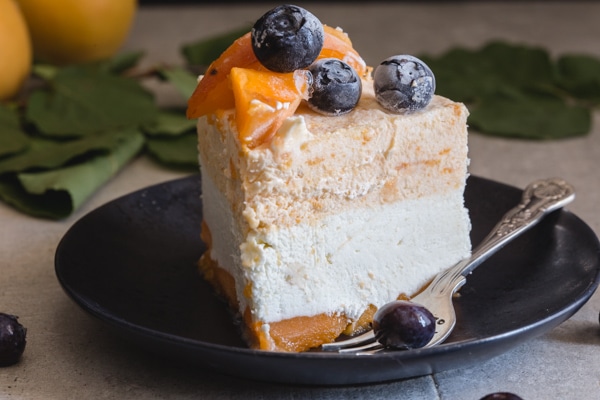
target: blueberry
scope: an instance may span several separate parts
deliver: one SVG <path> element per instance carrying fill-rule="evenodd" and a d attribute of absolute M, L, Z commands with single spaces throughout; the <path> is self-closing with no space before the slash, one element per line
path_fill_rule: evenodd
<path fill-rule="evenodd" d="M 522 398 L 514 394 L 507 392 L 499 392 L 495 393 L 489 394 L 480 399 L 481 400 L 522 400 Z"/>
<path fill-rule="evenodd" d="M 25 348 L 26 342 L 26 330 L 18 321 L 18 317 L 8 314 L 0 313 L 0 366 L 8 366 L 16 363 L 21 356 Z"/>
<path fill-rule="evenodd" d="M 386 304 L 377 311 L 374 317 L 373 324 L 373 328 L 376 338 L 380 343 L 389 348 L 400 349 L 409 349 L 420 348 L 429 343 L 435 332 L 435 317 L 424 307 L 420 305 L 409 301 L 398 300 Z"/>
<path fill-rule="evenodd" d="M 425 108 L 431 100 L 435 91 L 435 78 L 433 73 L 429 67 L 422 61 L 415 57 L 408 55 L 397 55 L 386 59 L 374 70 L 374 88 L 377 99 L 382 107 L 395 113 L 402 113 L 411 112 Z"/>
<path fill-rule="evenodd" d="M 312 73 L 311 95 L 307 103 L 311 109 L 325 115 L 341 115 L 350 112 L 357 104 L 360 98 L 362 90 L 362 85 L 361 80 L 355 70 L 347 64 L 340 60 L 335 58 L 325 58 L 319 60 L 310 66 L 308 70 Z"/>
<path fill-rule="evenodd" d="M 257 20 L 251 31 L 253 50 L 258 60 L 269 70 L 283 73 L 305 68 L 311 65 L 317 58 L 323 46 L 324 36 L 323 24 L 312 14 L 303 8 L 292 5 L 281 5 L 269 11 Z"/>

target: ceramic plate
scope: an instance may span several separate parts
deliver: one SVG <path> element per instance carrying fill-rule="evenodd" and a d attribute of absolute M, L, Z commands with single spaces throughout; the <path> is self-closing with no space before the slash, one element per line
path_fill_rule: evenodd
<path fill-rule="evenodd" d="M 139 345 L 177 360 L 235 376 L 266 381 L 299 384 L 339 385 L 378 382 L 414 377 L 477 363 L 502 353 L 522 342 L 551 329 L 570 317 L 590 298 L 599 283 L 600 249 L 598 239 L 589 227 L 576 216 L 565 210 L 556 212 L 493 256 L 473 273 L 455 301 L 458 319 L 457 328 L 444 344 L 431 348 L 358 356 L 315 352 L 297 353 L 278 353 L 248 349 L 242 341 L 225 304 L 215 297 L 211 289 L 198 275 L 195 263 L 205 248 L 199 238 L 201 212 L 199 176 L 191 176 L 144 189 L 115 200 L 91 212 L 74 224 L 61 241 L 56 252 L 55 264 L 57 277 L 67 294 L 81 307 Z M 506 211 L 520 200 L 521 190 L 478 177 L 469 177 L 465 197 L 473 225 L 471 236 L 473 243 L 478 243 Z"/>

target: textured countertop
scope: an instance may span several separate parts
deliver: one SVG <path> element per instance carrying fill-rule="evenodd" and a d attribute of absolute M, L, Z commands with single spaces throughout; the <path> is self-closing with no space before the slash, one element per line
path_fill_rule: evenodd
<path fill-rule="evenodd" d="M 200 398 L 223 399 L 429 399 L 476 400 L 489 393 L 500 391 L 514 392 L 526 399 L 600 399 L 600 293 L 596 293 L 582 309 L 562 325 L 507 352 L 481 364 L 408 380 L 381 384 L 341 387 L 304 387 L 256 382 L 219 375 L 212 372 L 165 362 L 126 344 L 76 306 L 63 292 L 54 274 L 54 252 L 59 241 L 70 226 L 89 211 L 117 197 L 149 185 L 180 177 L 181 173 L 163 169 L 142 156 L 135 160 L 103 187 L 77 213 L 62 221 L 48 221 L 25 216 L 0 203 L 0 311 L 16 314 L 28 329 L 27 347 L 20 364 L 0 369 L 0 399 L 185 399 Z M 579 52 L 600 56 L 599 2 L 557 2 L 359 3 L 312 3 L 305 5 L 325 23 L 342 26 L 350 34 L 357 49 L 370 65 L 397 53 L 439 53 L 453 46 L 478 46 L 493 38 L 544 46 L 554 55 Z M 592 133 L 584 137 L 546 142 L 511 140 L 485 136 L 472 132 L 470 139 L 471 174 L 522 187 L 534 179 L 556 176 L 564 177 L 577 188 L 577 200 L 568 207 L 596 232 L 600 232 L 600 190 L 598 168 L 600 157 L 600 114 L 596 111 Z M 180 44 L 249 24 L 275 3 L 252 5 L 206 6 L 147 6 L 140 9 L 125 50 L 146 49 L 146 63 L 180 63 Z M 155 89 L 163 105 L 180 101 L 174 93 L 158 85 Z"/>

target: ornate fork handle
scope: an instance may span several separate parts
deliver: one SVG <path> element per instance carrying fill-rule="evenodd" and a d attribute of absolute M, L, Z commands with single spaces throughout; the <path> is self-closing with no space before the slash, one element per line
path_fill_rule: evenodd
<path fill-rule="evenodd" d="M 437 275 L 428 286 L 411 300 L 424 306 L 430 310 L 436 318 L 436 330 L 432 340 L 424 347 L 431 347 L 444 341 L 452 331 L 456 323 L 456 317 L 452 301 L 452 296 L 466 281 L 466 276 L 484 261 L 510 241 L 536 224 L 546 215 L 562 207 L 572 201 L 575 196 L 573 187 L 562 179 L 555 178 L 536 181 L 527 186 L 519 204 L 504 215 L 500 221 L 471 254 L 472 255 Z M 342 341 L 322 345 L 322 350 L 361 354 L 373 354 L 383 349 L 383 345 L 377 342 L 374 332 L 370 330 L 358 336 Z"/>
<path fill-rule="evenodd" d="M 465 277 L 483 262 L 513 238 L 521 234 L 541 220 L 546 215 L 570 203 L 575 197 L 574 189 L 570 184 L 560 178 L 552 178 L 533 182 L 525 189 L 520 203 L 505 214 L 501 220 L 472 253 L 472 256 L 455 265 L 437 276 L 427 288 L 431 292 L 441 294 L 448 290 L 457 291 L 466 281 Z"/>

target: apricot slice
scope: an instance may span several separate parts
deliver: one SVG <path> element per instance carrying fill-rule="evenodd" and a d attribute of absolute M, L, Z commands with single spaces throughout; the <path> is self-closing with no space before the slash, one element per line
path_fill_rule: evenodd
<path fill-rule="evenodd" d="M 249 31 L 248 33 L 235 40 L 221 55 L 221 56 L 211 63 L 192 95 L 188 101 L 188 107 L 186 113 L 187 117 L 191 119 L 212 113 L 217 110 L 229 109 L 234 107 L 234 103 L 233 94 L 229 85 L 228 77 L 230 72 L 233 67 L 260 69 L 264 69 L 254 54 L 251 44 L 251 35 Z"/>
<path fill-rule="evenodd" d="M 190 119 L 213 113 L 217 110 L 231 109 L 235 106 L 235 102 L 228 77 L 233 67 L 266 71 L 268 70 L 260 64 L 253 52 L 251 42 L 251 34 L 247 33 L 238 39 L 217 59 L 209 66 L 206 73 L 197 86 L 194 92 L 188 101 L 188 106 L 186 114 Z M 334 57 L 342 60 L 352 66 L 360 76 L 365 76 L 367 72 L 366 64 L 353 47 L 348 35 L 341 30 L 324 25 L 324 46 L 318 58 Z"/>
<path fill-rule="evenodd" d="M 301 69 L 291 73 L 278 73 L 233 67 L 230 72 L 230 80 L 235 103 L 237 128 L 240 140 L 243 146 L 252 149 L 270 141 L 286 118 L 293 115 L 301 100 L 308 98 L 309 72 Z"/>
<path fill-rule="evenodd" d="M 258 346 L 263 349 L 272 349 L 271 340 L 276 350 L 291 352 L 302 352 L 319 346 L 324 343 L 329 343 L 335 340 L 343 331 L 348 324 L 348 318 L 342 315 L 336 315 L 320 314 L 312 316 L 302 316 L 271 323 L 269 332 L 270 338 L 264 337 L 265 333 L 260 322 L 251 323 L 252 330 L 257 337 Z"/>
<path fill-rule="evenodd" d="M 366 77 L 368 70 L 366 63 L 354 48 L 352 43 L 348 35 L 340 29 L 324 25 L 324 32 L 325 32 L 323 48 L 318 58 L 335 58 L 340 59 L 355 69 L 357 73 L 360 77 Z"/>

